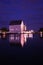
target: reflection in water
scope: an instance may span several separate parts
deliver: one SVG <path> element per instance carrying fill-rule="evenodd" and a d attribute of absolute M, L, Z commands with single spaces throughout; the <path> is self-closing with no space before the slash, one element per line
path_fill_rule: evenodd
<path fill-rule="evenodd" d="M 21 33 L 15 34 L 10 34 L 9 37 L 9 42 L 17 43 L 21 43 L 22 48 L 27 41 L 27 38 L 33 38 L 33 34 L 29 31 L 30 32 L 26 31 L 25 32 L 20 34 Z M 30 33 L 30 34 L 29 35 L 29 33 Z"/>
<path fill-rule="evenodd" d="M 16 32 L 18 33 L 11 32 L 9 31 L 10 32 L 5 32 L 5 31 L 0 33 L 0 38 L 6 38 L 8 35 L 10 44 L 11 42 L 14 43 L 21 43 L 22 48 L 26 42 L 28 37 L 31 38 L 33 38 L 33 33 L 31 32 L 35 32 L 33 30 L 29 31 L 25 31 L 27 30 L 23 31 L 21 29 L 21 33 Z"/>
<path fill-rule="evenodd" d="M 0 34 L 0 38 L 7 38 L 8 35 L 9 42 L 15 44 L 21 44 L 22 48 L 27 41 L 27 38 L 33 38 L 33 33 L 31 33 L 35 31 L 30 30 L 32 31 L 25 31 L 22 33 L 15 33 L 17 34 L 12 33 L 7 35 L 4 31 L 3 34 Z M 40 32 L 40 36 L 42 37 L 42 32 Z"/>
<path fill-rule="evenodd" d="M 9 37 L 9 42 L 16 43 L 21 43 L 22 47 L 23 47 L 25 41 L 24 38 L 24 34 L 10 34 Z"/>
<path fill-rule="evenodd" d="M 0 38 L 4 38 L 3 39 L 8 37 L 6 36 L 8 36 L 10 44 L 11 42 L 14 43 L 21 43 L 22 48 L 26 42 L 28 37 L 31 38 L 33 38 L 33 33 L 32 35 L 31 31 L 25 31 L 22 33 L 18 33 L 14 34 L 16 33 L 6 34 L 6 32 L 2 32 L 0 35 Z M 30 33 L 30 34 L 29 35 L 29 33 Z"/>

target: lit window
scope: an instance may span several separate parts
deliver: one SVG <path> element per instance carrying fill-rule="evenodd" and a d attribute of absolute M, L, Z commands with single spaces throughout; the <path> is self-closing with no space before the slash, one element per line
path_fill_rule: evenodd
<path fill-rule="evenodd" d="M 16 29 L 17 31 L 17 28 Z"/>
<path fill-rule="evenodd" d="M 10 35 L 10 40 L 14 40 L 14 35 Z"/>
<path fill-rule="evenodd" d="M 19 40 L 19 37 L 16 37 L 16 40 Z"/>

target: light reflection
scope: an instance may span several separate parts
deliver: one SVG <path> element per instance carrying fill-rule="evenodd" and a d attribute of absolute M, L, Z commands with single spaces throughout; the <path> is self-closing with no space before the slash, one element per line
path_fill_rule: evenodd
<path fill-rule="evenodd" d="M 10 35 L 9 36 L 9 42 L 14 42 L 14 35 L 12 34 Z"/>
<path fill-rule="evenodd" d="M 24 32 L 22 31 L 23 33 L 20 34 L 20 36 L 19 35 L 15 37 L 15 39 L 14 39 L 14 35 L 16 35 L 16 34 L 12 35 L 9 37 L 10 39 L 9 40 L 11 41 L 14 42 L 15 39 L 16 39 L 16 43 L 17 41 L 20 41 L 21 45 L 23 47 L 26 42 L 27 42 L 27 38 L 33 38 L 33 33 L 32 33 L 33 31 L 24 31 Z M 21 37 L 21 38 L 20 37 Z M 20 39 L 19 39 L 20 38 Z M 20 40 L 21 39 L 21 40 Z"/>
<path fill-rule="evenodd" d="M 2 32 L 3 36 L 4 39 L 6 36 L 6 32 Z"/>
<path fill-rule="evenodd" d="M 41 33 L 40 31 L 40 37 L 42 37 L 43 35 L 42 31 Z"/>

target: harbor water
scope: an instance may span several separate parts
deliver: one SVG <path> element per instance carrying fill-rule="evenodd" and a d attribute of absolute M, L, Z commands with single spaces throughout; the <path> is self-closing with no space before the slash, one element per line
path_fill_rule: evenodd
<path fill-rule="evenodd" d="M 35 35 L 34 38 L 30 39 L 28 38 L 26 43 L 25 43 L 24 47 L 22 47 L 18 45 L 12 45 L 14 46 L 10 45 L 10 44 L 8 40 L 8 36 L 6 39 L 0 39 L 0 60 L 6 62 L 6 61 L 12 63 L 16 63 L 14 64 L 18 63 L 22 63 L 26 64 L 24 63 L 28 64 L 26 63 L 33 64 L 31 63 L 38 64 L 36 63 L 40 64 L 43 63 L 43 37 L 42 39 L 38 36 L 40 35 Z"/>

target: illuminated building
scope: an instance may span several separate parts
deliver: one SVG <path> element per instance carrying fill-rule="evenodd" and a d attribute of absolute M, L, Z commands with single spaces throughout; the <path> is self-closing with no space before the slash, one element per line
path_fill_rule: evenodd
<path fill-rule="evenodd" d="M 22 47 L 23 47 L 26 42 L 28 37 L 33 38 L 33 32 L 32 34 L 33 30 L 29 31 L 27 31 L 26 26 L 26 24 L 25 26 L 22 20 L 16 20 L 14 21 L 10 21 L 9 28 L 9 32 L 13 34 L 10 34 L 9 37 L 9 41 L 15 43 L 21 43 Z"/>
<path fill-rule="evenodd" d="M 18 21 L 16 20 L 16 21 L 11 21 L 9 26 L 9 31 L 10 33 L 15 33 L 15 34 L 11 34 L 9 35 L 9 40 L 11 43 L 12 41 L 16 43 L 21 43 L 22 46 L 24 45 L 24 35 L 20 33 L 23 33 L 23 31 L 26 29 L 24 28 L 24 24 L 22 20 L 18 20 Z M 17 34 L 16 34 L 17 33 Z"/>

